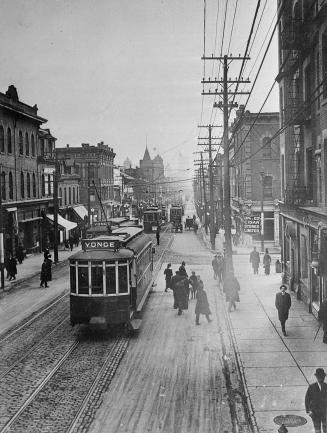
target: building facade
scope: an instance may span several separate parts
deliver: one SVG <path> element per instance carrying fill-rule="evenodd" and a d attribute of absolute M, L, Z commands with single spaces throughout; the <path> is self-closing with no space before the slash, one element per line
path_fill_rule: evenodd
<path fill-rule="evenodd" d="M 44 118 L 39 116 L 37 105 L 31 106 L 20 101 L 15 87 L 11 84 L 6 93 L 0 93 L 0 162 L 1 184 L 2 218 L 2 224 L 4 231 L 4 248 L 6 252 L 15 254 L 16 247 L 20 243 L 27 252 L 32 252 L 42 250 L 43 244 L 47 242 L 47 238 L 45 216 L 53 206 L 52 175 L 54 168 L 53 154 L 55 147 L 55 139 L 48 130 L 41 130 L 40 126 L 48 121 Z"/>
<path fill-rule="evenodd" d="M 231 172 L 230 176 L 233 224 L 236 231 L 243 239 L 246 244 L 260 246 L 264 249 L 279 246 L 279 213 L 278 200 L 280 196 L 280 153 L 279 136 L 275 134 L 279 128 L 279 113 L 252 113 L 241 107 L 236 113 L 236 117 L 231 127 L 232 134 L 231 151 Z"/>
<path fill-rule="evenodd" d="M 327 4 L 323 1 L 296 0 L 288 2 L 284 5 L 279 26 L 279 72 L 278 77 L 280 97 L 281 155 L 281 220 L 282 258 L 284 266 L 284 277 L 291 289 L 297 292 L 298 298 L 303 300 L 313 312 L 317 311 L 322 300 L 327 294 L 327 271 L 326 267 L 327 235 L 327 106 L 327 83 L 326 79 L 327 65 Z M 279 2 L 280 9 L 283 2 Z"/>

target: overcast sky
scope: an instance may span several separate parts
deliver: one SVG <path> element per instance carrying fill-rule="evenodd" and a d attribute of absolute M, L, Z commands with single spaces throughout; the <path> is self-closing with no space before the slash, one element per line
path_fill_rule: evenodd
<path fill-rule="evenodd" d="M 135 164 L 143 156 L 146 140 L 152 157 L 158 152 L 173 165 L 180 151 L 186 156 L 185 168 L 189 167 L 197 141 L 199 123 L 221 122 L 221 114 L 212 110 L 213 96 L 201 98 L 203 63 L 201 59 L 204 44 L 203 19 L 204 0 L 0 0 L 1 75 L 0 80 L 0 91 L 5 92 L 10 83 L 17 87 L 20 100 L 31 105 L 38 104 L 40 115 L 48 119 L 46 125 L 57 138 L 57 146 L 76 146 L 84 142 L 92 144 L 103 141 L 115 149 L 117 163 L 122 163 L 127 155 Z M 206 0 L 206 54 L 226 54 L 230 44 L 229 54 L 237 55 L 244 52 L 256 6 L 258 0 L 239 0 L 235 17 L 234 30 L 231 35 L 232 21 L 237 0 L 210 0 Z M 277 73 L 277 43 L 275 38 L 247 108 L 254 112 L 259 109 Z M 253 80 L 263 55 L 263 50 L 254 66 L 255 60 L 276 12 L 276 1 L 262 0 L 258 21 L 263 11 L 261 24 L 257 32 L 244 78 L 253 70 L 249 77 Z M 278 92 L 274 91 L 264 111 L 278 111 Z M 218 75 L 218 63 L 206 62 L 206 76 Z M 237 61 L 231 67 L 230 76 L 236 78 L 241 62 Z M 228 2 L 224 39 L 223 28 L 226 1 Z"/>

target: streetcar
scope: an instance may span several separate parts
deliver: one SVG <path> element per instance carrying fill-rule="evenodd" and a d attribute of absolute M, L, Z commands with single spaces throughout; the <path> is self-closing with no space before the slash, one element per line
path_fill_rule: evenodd
<path fill-rule="evenodd" d="M 161 226 L 163 222 L 162 217 L 162 210 L 157 207 L 152 207 L 143 212 L 143 220 L 144 230 L 146 233 L 150 233 L 156 231 L 158 226 L 160 227 Z"/>
<path fill-rule="evenodd" d="M 178 231 L 182 232 L 183 230 L 182 218 L 183 214 L 183 206 L 180 204 L 172 204 L 170 208 L 170 221 L 172 225 L 172 231 L 178 232 Z"/>
<path fill-rule="evenodd" d="M 92 329 L 109 329 L 122 324 L 127 330 L 137 330 L 141 324 L 140 313 L 151 287 L 153 266 L 153 250 L 151 238 L 145 234 L 142 228 L 136 227 L 123 227 L 113 230 L 112 234 L 98 236 L 91 239 L 83 239 L 82 244 L 82 250 L 69 258 L 70 273 L 70 317 L 71 325 L 86 324 Z"/>

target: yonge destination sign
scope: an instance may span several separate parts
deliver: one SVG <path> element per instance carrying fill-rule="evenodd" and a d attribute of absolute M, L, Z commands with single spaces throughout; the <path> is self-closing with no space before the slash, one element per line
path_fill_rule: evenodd
<path fill-rule="evenodd" d="M 244 219 L 244 232 L 247 233 L 260 233 L 261 225 L 261 217 L 259 216 L 245 216 Z"/>

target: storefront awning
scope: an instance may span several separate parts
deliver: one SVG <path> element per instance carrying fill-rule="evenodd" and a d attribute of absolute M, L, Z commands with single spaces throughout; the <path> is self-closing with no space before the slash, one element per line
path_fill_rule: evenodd
<path fill-rule="evenodd" d="M 60 215 L 58 213 L 58 226 L 61 226 L 61 229 L 65 229 L 65 230 L 69 231 L 77 227 L 77 224 L 68 220 L 67 220 Z M 54 215 L 50 214 L 47 214 L 46 216 L 53 224 L 54 219 Z"/>
<path fill-rule="evenodd" d="M 74 206 L 73 208 L 74 212 L 78 215 L 78 217 L 82 219 L 83 222 L 86 215 L 87 218 L 88 216 L 88 212 L 84 205 L 80 205 L 78 206 Z"/>
<path fill-rule="evenodd" d="M 35 221 L 44 219 L 41 217 L 32 217 L 34 218 L 30 218 L 24 219 L 19 221 L 19 223 L 26 223 Z"/>

